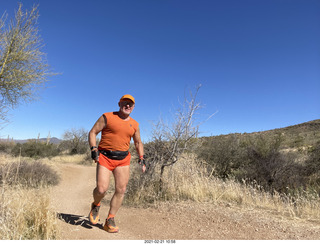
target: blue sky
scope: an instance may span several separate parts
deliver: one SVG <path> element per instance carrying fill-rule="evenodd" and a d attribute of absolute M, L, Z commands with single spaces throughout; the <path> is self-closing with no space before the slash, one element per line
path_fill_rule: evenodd
<path fill-rule="evenodd" d="M 0 130 L 0 138 L 12 137 L 16 139 L 36 138 L 40 132 L 40 137 L 53 136 L 60 138 L 65 131 L 74 128 L 83 128 L 89 130 L 102 113 L 118 110 L 117 102 L 123 94 L 132 94 L 136 99 L 136 107 L 131 116 L 140 123 L 141 134 L 144 141 L 149 139 L 152 128 L 151 124 L 161 117 L 170 119 L 171 113 L 188 90 L 195 91 L 195 87 L 201 83 L 198 99 L 204 106 L 199 115 L 199 121 L 205 120 L 209 115 L 219 111 L 199 128 L 203 136 L 260 131 L 288 126 L 320 118 L 320 1 L 314 0 L 149 0 L 114 1 L 104 0 L 85 1 L 81 0 L 21 0 L 24 9 L 29 9 L 34 4 L 39 4 L 39 30 L 45 45 L 43 49 L 53 70 L 62 74 L 50 78 L 46 89 L 41 92 L 41 99 L 30 104 L 22 105 L 10 112 L 10 123 Z M 18 7 L 18 1 L 10 0 L 0 0 L 0 14 L 6 11 L 10 18 L 14 16 L 14 12 Z"/>

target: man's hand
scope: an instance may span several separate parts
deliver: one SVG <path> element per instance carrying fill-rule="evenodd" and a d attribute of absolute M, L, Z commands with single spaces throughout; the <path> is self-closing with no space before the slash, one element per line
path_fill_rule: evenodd
<path fill-rule="evenodd" d="M 91 158 L 97 163 L 99 160 L 99 154 L 100 154 L 97 148 L 98 147 L 92 147 L 91 150 Z"/>
<path fill-rule="evenodd" d="M 140 156 L 140 157 L 138 162 L 141 167 L 142 165 L 142 172 L 144 173 L 149 169 L 150 165 L 145 159 L 144 156 Z"/>

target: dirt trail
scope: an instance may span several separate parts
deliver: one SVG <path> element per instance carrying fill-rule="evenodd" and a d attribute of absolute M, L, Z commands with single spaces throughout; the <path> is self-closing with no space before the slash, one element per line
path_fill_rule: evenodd
<path fill-rule="evenodd" d="M 113 234 L 107 233 L 102 229 L 108 210 L 108 202 L 103 204 L 100 210 L 100 223 L 93 227 L 89 222 L 87 216 L 90 210 L 90 205 L 92 201 L 92 191 L 95 185 L 95 167 L 70 164 L 60 164 L 56 166 L 61 176 L 61 183 L 52 189 L 52 207 L 59 217 L 58 223 L 62 240 L 94 240 L 98 239 L 111 240 L 244 240 L 248 239 L 255 240 L 272 240 L 279 239 L 302 240 L 309 239 L 320 240 L 320 225 L 296 220 L 290 220 L 275 216 L 265 211 L 242 209 L 232 206 L 188 202 L 174 204 L 166 203 L 156 208 L 137 208 L 122 206 L 116 217 L 116 222 L 120 229 L 119 233 Z M 108 201 L 111 193 L 104 198 Z"/>

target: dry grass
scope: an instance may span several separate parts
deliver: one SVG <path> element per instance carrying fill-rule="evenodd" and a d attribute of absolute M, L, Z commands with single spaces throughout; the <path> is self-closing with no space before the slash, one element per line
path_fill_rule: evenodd
<path fill-rule="evenodd" d="M 20 165 L 22 159 L 12 157 L 5 155 L 0 155 L 1 165 L 2 170 L 0 189 L 0 239 L 5 240 L 45 240 L 54 239 L 58 236 L 56 224 L 57 224 L 55 214 L 50 207 L 50 194 L 49 189 L 44 180 L 40 185 L 31 180 L 19 182 L 20 175 L 16 174 L 12 174 L 13 165 Z M 12 175 L 18 175 L 19 177 L 12 179 Z M 25 184 L 30 184 L 29 187 Z"/>
<path fill-rule="evenodd" d="M 46 189 L 24 189 L 20 187 L 8 188 L 8 186 L 3 185 L 1 186 L 0 205 L 0 236 L 2 240 L 47 240 L 54 239 L 58 236 L 57 229 L 57 220 L 54 213 L 50 208 L 50 195 Z"/>
<path fill-rule="evenodd" d="M 159 179 L 155 177 L 147 184 L 141 184 L 141 178 L 134 176 L 139 174 L 133 174 L 133 178 L 128 188 L 128 203 L 141 204 L 145 202 L 154 203 L 161 201 L 179 201 L 190 200 L 200 202 L 223 203 L 240 206 L 244 208 L 252 208 L 263 209 L 275 214 L 292 218 L 297 218 L 315 221 L 319 221 L 320 217 L 320 200 L 317 194 L 306 193 L 293 197 L 286 195 L 276 193 L 272 195 L 262 190 L 260 186 L 256 185 L 241 184 L 233 180 L 224 181 L 220 179 L 212 177 L 208 177 L 209 173 L 206 170 L 205 166 L 192 155 L 187 155 L 165 172 L 165 180 L 162 193 L 159 193 Z"/>
<path fill-rule="evenodd" d="M 79 154 L 75 155 L 63 155 L 57 156 L 50 158 L 44 158 L 40 161 L 50 165 L 60 164 L 61 163 L 65 164 L 69 163 L 74 164 L 86 164 L 90 165 L 92 162 L 92 160 L 88 160 L 88 156 L 85 154 Z"/>
<path fill-rule="evenodd" d="M 90 165 L 94 162 L 88 156 L 87 154 L 66 155 L 60 155 L 48 158 L 34 159 L 27 157 L 14 157 L 4 153 L 0 153 L 0 165 L 5 164 L 8 162 L 15 163 L 19 162 L 20 161 L 24 161 L 33 162 L 38 161 L 48 165 L 53 166 L 56 164 L 63 164 L 67 163 L 76 164 L 85 164 Z"/>
<path fill-rule="evenodd" d="M 59 180 L 58 174 L 49 166 L 39 161 L 29 162 L 24 160 L 20 162 L 9 163 L 0 167 L 0 184 L 13 185 L 19 185 L 23 187 L 30 188 L 28 187 L 35 188 L 43 186 L 54 185 L 58 184 Z"/>

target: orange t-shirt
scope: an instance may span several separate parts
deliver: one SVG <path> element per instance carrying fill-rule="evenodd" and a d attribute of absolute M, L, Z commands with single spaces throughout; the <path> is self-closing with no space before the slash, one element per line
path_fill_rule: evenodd
<path fill-rule="evenodd" d="M 123 151 L 128 151 L 129 149 L 131 139 L 137 130 L 139 125 L 138 122 L 131 118 L 131 117 L 126 121 L 122 119 L 118 116 L 118 112 L 110 112 L 102 114 L 106 117 L 106 127 L 102 130 L 101 135 L 101 140 L 99 144 L 99 150 Z"/>

